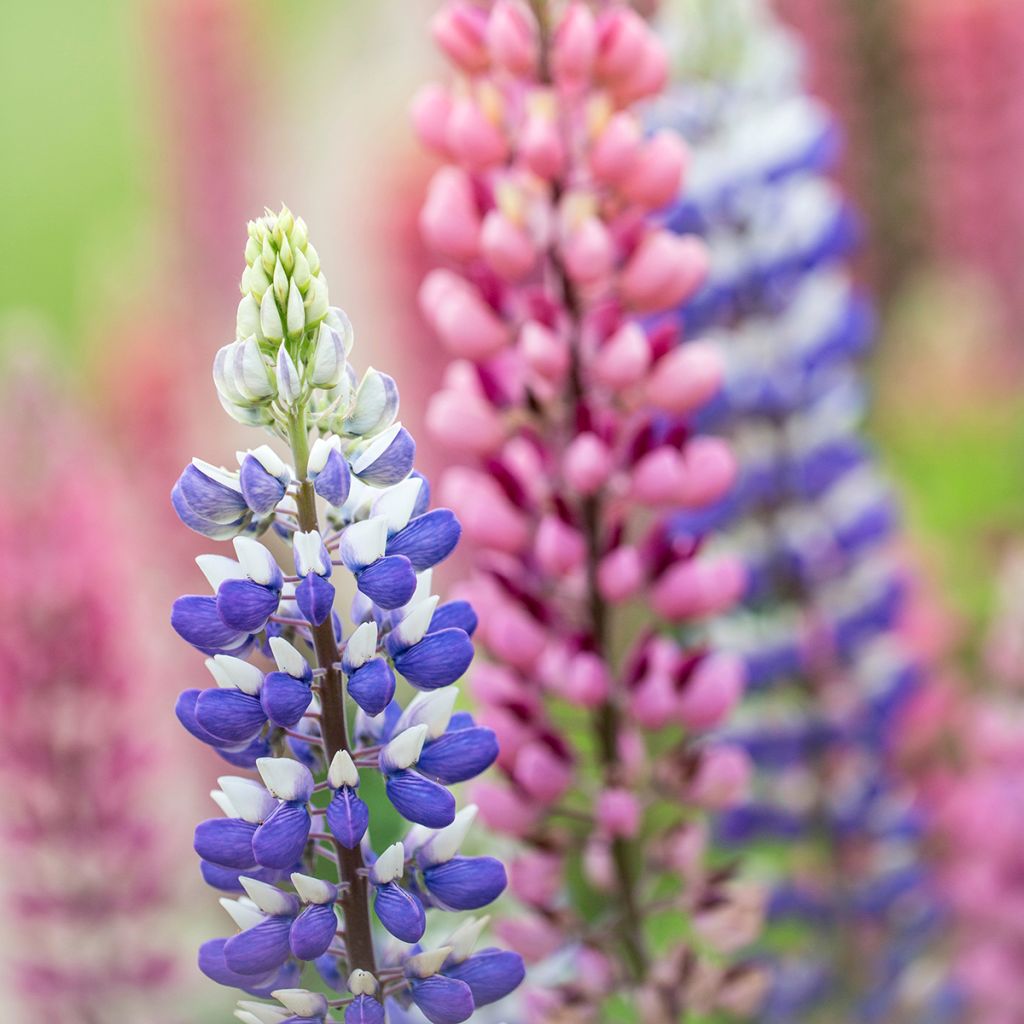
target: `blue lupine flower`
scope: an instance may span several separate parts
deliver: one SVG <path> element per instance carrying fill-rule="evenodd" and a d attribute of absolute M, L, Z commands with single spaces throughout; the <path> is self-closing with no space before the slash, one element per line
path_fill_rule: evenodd
<path fill-rule="evenodd" d="M 343 1014 L 348 1024 L 383 1024 L 386 1005 L 418 1005 L 432 1021 L 464 1021 L 474 1008 L 471 985 L 440 970 L 465 971 L 484 1000 L 517 984 L 514 953 L 486 971 L 480 959 L 403 953 L 379 980 L 369 910 L 390 935 L 417 944 L 426 930 L 427 907 L 483 906 L 504 888 L 504 871 L 493 858 L 458 854 L 473 812 L 457 820 L 458 844 L 444 829 L 456 822 L 456 803 L 446 785 L 471 778 L 495 761 L 495 735 L 454 710 L 454 682 L 470 663 L 476 616 L 465 601 L 440 606 L 431 593 L 431 568 L 452 553 L 461 527 L 450 510 L 429 510 L 429 484 L 412 467 L 416 444 L 396 419 L 399 394 L 392 378 L 371 369 L 358 381 L 347 361 L 353 334 L 345 314 L 330 307 L 318 259 L 302 222 L 285 210 L 250 223 L 236 341 L 219 350 L 213 375 L 222 404 L 233 418 L 291 442 L 290 460 L 266 444 L 239 453 L 237 474 L 197 461 L 185 469 L 171 498 L 184 523 L 208 537 L 234 541 L 234 557 L 203 555 L 196 561 L 214 593 L 185 596 L 174 603 L 172 626 L 205 656 L 215 685 L 184 690 L 174 711 L 187 731 L 239 769 L 259 772 L 260 779 L 224 775 L 212 797 L 224 815 L 198 824 L 194 839 L 204 881 L 220 892 L 239 933 L 203 944 L 198 965 L 207 977 L 273 1003 L 241 1001 L 235 1014 L 243 1024 L 316 1024 L 335 1019 L 326 998 L 301 986 L 308 964 L 332 990 L 351 993 Z M 360 771 L 380 772 L 391 803 L 415 825 L 408 860 L 401 842 L 375 856 L 369 839 L 370 809 L 359 795 Z M 357 584 L 350 630 L 335 611 L 334 566 L 344 566 Z M 297 578 L 286 580 L 270 549 L 258 539 L 266 532 L 290 547 Z M 424 692 L 403 709 L 396 699 L 396 668 Z M 273 671 L 246 658 L 273 658 Z M 330 506 L 322 523 L 316 499 Z"/>

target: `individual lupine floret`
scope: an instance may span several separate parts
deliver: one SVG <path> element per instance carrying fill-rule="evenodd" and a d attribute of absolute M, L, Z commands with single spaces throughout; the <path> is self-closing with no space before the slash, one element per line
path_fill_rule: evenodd
<path fill-rule="evenodd" d="M 199 823 L 194 842 L 207 883 L 235 897 L 224 902 L 240 933 L 202 945 L 199 968 L 211 978 L 282 1005 L 243 1002 L 237 1014 L 245 1023 L 323 1021 L 344 1004 L 346 1020 L 382 1021 L 387 999 L 413 1001 L 444 988 L 457 992 L 458 1021 L 473 1007 L 469 988 L 457 981 L 419 985 L 427 976 L 401 967 L 380 974 L 370 912 L 401 940 L 417 943 L 425 932 L 428 901 L 432 915 L 448 904 L 480 905 L 499 891 L 496 862 L 478 857 L 479 892 L 469 893 L 465 875 L 439 889 L 459 895 L 446 901 L 430 898 L 425 873 L 445 866 L 408 864 L 401 843 L 376 856 L 369 839 L 370 809 L 359 796 L 360 772 L 379 772 L 395 806 L 411 820 L 441 828 L 455 820 L 456 802 L 445 783 L 470 779 L 497 757 L 495 735 L 454 710 L 454 682 L 470 662 L 476 617 L 465 601 L 442 606 L 431 593 L 432 567 L 452 552 L 461 530 L 452 512 L 429 509 L 429 486 L 412 468 L 415 445 L 396 419 L 399 399 L 392 379 L 371 369 L 359 384 L 347 361 L 353 334 L 344 314 L 326 305 L 326 289 L 303 225 L 285 211 L 251 224 L 237 341 L 218 354 L 214 376 L 223 402 L 240 421 L 264 426 L 292 449 L 288 462 L 265 445 L 240 454 L 238 475 L 193 464 L 175 487 L 175 505 L 188 525 L 235 543 L 237 560 L 208 554 L 198 560 L 215 596 L 192 595 L 176 602 L 171 620 L 180 635 L 206 655 L 215 686 L 184 691 L 175 708 L 182 725 L 232 764 L 259 772 L 262 781 L 226 775 L 212 795 L 225 817 Z M 348 627 L 334 609 L 336 571 L 352 573 L 357 590 Z M 337 992 L 348 982 L 352 998 L 331 1004 L 300 986 L 308 964 Z M 290 547 L 296 574 L 286 577 L 258 537 L 269 531 Z M 396 699 L 397 672 L 428 692 L 404 710 Z M 276 661 L 276 671 L 244 659 L 244 655 Z M 354 706 L 357 727 L 350 736 L 348 718 Z"/>

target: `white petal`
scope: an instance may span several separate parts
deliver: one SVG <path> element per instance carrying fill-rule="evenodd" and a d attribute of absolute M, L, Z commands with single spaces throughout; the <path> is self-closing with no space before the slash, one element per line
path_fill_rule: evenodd
<path fill-rule="evenodd" d="M 268 790 L 275 796 L 284 801 L 296 801 L 307 800 L 313 789 L 315 783 L 309 769 L 299 762 L 290 758 L 265 757 L 257 759 L 256 766 Z"/>
<path fill-rule="evenodd" d="M 405 959 L 405 967 L 407 971 L 421 978 L 427 978 L 437 973 L 443 965 L 452 951 L 451 947 L 443 946 L 436 950 L 421 953 Z"/>
<path fill-rule="evenodd" d="M 383 517 L 376 517 L 360 522 L 354 523 L 347 527 L 342 535 L 340 548 L 343 560 L 351 567 L 358 568 L 366 567 L 385 555 L 387 540 L 387 520 Z"/>
<path fill-rule="evenodd" d="M 378 987 L 376 980 L 370 972 L 356 968 L 350 975 L 348 979 L 347 986 L 350 993 L 355 996 L 364 995 L 374 995 Z"/>
<path fill-rule="evenodd" d="M 309 666 L 304 656 L 289 642 L 281 637 L 271 637 L 269 642 L 272 653 L 279 670 L 297 679 L 301 679 L 306 673 Z"/>
<path fill-rule="evenodd" d="M 399 734 L 384 747 L 381 753 L 382 760 L 391 768 L 397 770 L 407 769 L 416 763 L 427 737 L 427 726 L 421 724 L 408 729 Z"/>
<path fill-rule="evenodd" d="M 333 902 L 337 895 L 337 889 L 333 884 L 321 879 L 299 873 L 292 873 L 291 880 L 299 896 L 304 902 L 312 904 L 325 904 Z"/>
<path fill-rule="evenodd" d="M 450 947 L 452 951 L 451 955 L 453 960 L 460 963 L 467 959 L 474 951 L 482 933 L 490 923 L 490 916 L 485 916 L 481 918 L 471 918 L 465 921 L 445 940 L 445 944 Z"/>
<path fill-rule="evenodd" d="M 301 576 L 305 576 L 312 572 L 322 576 L 326 574 L 327 568 L 323 560 L 323 548 L 321 535 L 318 531 L 300 532 L 293 534 L 293 547 L 297 573 Z"/>
<path fill-rule="evenodd" d="M 231 917 L 239 929 L 244 931 L 259 924 L 265 919 L 265 915 L 249 900 L 237 900 L 226 898 L 220 898 L 219 903 Z"/>
<path fill-rule="evenodd" d="M 243 344 L 240 363 L 236 358 L 235 368 L 236 374 L 236 384 L 245 396 L 256 400 L 272 397 L 275 390 L 268 373 L 267 367 L 258 343 L 254 337 L 250 337 Z M 241 380 L 238 373 L 239 367 L 241 371 Z"/>
<path fill-rule="evenodd" d="M 420 641 L 426 633 L 428 629 L 439 600 L 439 596 L 433 595 L 413 605 L 406 605 L 408 610 L 399 624 L 394 630 L 395 637 L 403 647 L 410 647 Z"/>
<path fill-rule="evenodd" d="M 212 554 L 204 554 L 196 557 L 196 563 L 214 591 L 216 592 L 222 583 L 230 579 L 246 579 L 246 573 L 240 564 L 227 556 Z"/>
<path fill-rule="evenodd" d="M 283 338 L 284 332 L 279 312 L 272 289 L 268 289 L 264 292 L 260 307 L 260 322 L 263 333 L 266 338 L 272 340 L 279 340 Z"/>
<path fill-rule="evenodd" d="M 290 478 L 291 474 L 288 466 L 269 445 L 261 445 L 247 453 L 255 457 L 269 474 L 279 479 Z"/>
<path fill-rule="evenodd" d="M 262 688 L 264 677 L 262 671 L 254 665 L 242 659 L 227 655 L 216 655 L 212 660 L 231 686 L 245 693 L 255 696 L 259 694 Z M 215 674 L 220 686 L 220 678 Z"/>
<path fill-rule="evenodd" d="M 307 474 L 312 475 L 316 475 L 323 471 L 326 465 L 328 457 L 333 447 L 329 441 L 323 437 L 318 437 L 311 447 L 307 463 Z"/>
<path fill-rule="evenodd" d="M 444 828 L 436 831 L 433 837 L 421 849 L 421 857 L 427 862 L 433 864 L 445 863 L 458 854 L 459 850 L 475 820 L 478 810 L 477 805 L 470 805 L 458 812 L 453 822 Z"/>
<path fill-rule="evenodd" d="M 224 776 L 217 779 L 218 784 L 227 796 L 231 804 L 236 808 L 238 817 L 251 823 L 260 823 L 265 820 L 278 804 L 264 786 L 252 779 L 230 776 Z"/>
<path fill-rule="evenodd" d="M 419 477 L 411 477 L 386 489 L 374 503 L 372 511 L 374 516 L 383 516 L 387 519 L 389 536 L 396 533 L 407 525 L 412 515 L 424 481 Z"/>
<path fill-rule="evenodd" d="M 280 989 L 272 991 L 271 995 L 284 1005 L 291 1013 L 301 1017 L 318 1018 L 324 1018 L 329 1008 L 325 995 L 304 989 Z"/>
<path fill-rule="evenodd" d="M 288 1012 L 265 1003 L 256 1002 L 245 1000 L 241 1000 L 237 1003 L 239 1010 L 249 1013 L 258 1024 L 277 1024 L 289 1016 Z"/>
<path fill-rule="evenodd" d="M 287 301 L 287 328 L 289 336 L 297 334 L 305 327 L 305 313 L 302 296 L 293 279 L 290 283 Z"/>
<path fill-rule="evenodd" d="M 240 817 L 235 807 L 226 794 L 220 789 L 209 792 L 211 797 L 226 817 Z"/>
<path fill-rule="evenodd" d="M 250 537 L 239 536 L 233 539 L 233 545 L 241 565 L 250 579 L 254 582 L 261 585 L 268 585 L 274 578 L 278 567 L 272 554 L 264 545 Z"/>
<path fill-rule="evenodd" d="M 352 462 L 352 472 L 358 474 L 369 468 L 376 460 L 382 456 L 398 435 L 402 428 L 401 422 L 396 422 L 376 437 Z"/>
<path fill-rule="evenodd" d="M 372 869 L 374 878 L 377 884 L 386 884 L 402 877 L 404 872 L 405 854 L 404 847 L 401 842 L 397 842 L 382 852 Z"/>
<path fill-rule="evenodd" d="M 281 398 L 285 404 L 290 405 L 298 401 L 301 391 L 301 384 L 298 369 L 283 343 L 278 350 L 276 368 L 278 389 Z"/>
<path fill-rule="evenodd" d="M 239 881 L 249 898 L 264 912 L 271 915 L 283 915 L 292 912 L 295 907 L 294 898 L 271 884 L 245 876 L 240 876 Z"/>
<path fill-rule="evenodd" d="M 348 639 L 345 649 L 344 657 L 347 665 L 354 669 L 360 667 L 376 655 L 378 644 L 378 628 L 375 621 L 361 623 Z"/>
<path fill-rule="evenodd" d="M 247 294 L 242 297 L 237 308 L 236 317 L 236 336 L 241 340 L 257 334 L 261 331 L 260 316 L 260 309 L 259 305 L 251 294 Z"/>
<path fill-rule="evenodd" d="M 427 738 L 436 739 L 444 733 L 450 721 L 459 692 L 457 687 L 449 686 L 433 691 L 423 692 L 417 695 L 404 710 L 395 726 L 396 733 L 417 725 L 425 725 L 427 729 Z"/>
<path fill-rule="evenodd" d="M 417 579 L 416 588 L 412 596 L 409 601 L 401 611 L 407 612 L 424 600 L 431 596 L 432 588 L 433 569 L 429 568 L 417 574 Z"/>
<path fill-rule="evenodd" d="M 328 784 L 335 789 L 339 789 L 345 786 L 352 788 L 358 787 L 359 777 L 358 771 L 348 751 L 340 750 L 335 755 L 331 763 L 328 774 Z"/>

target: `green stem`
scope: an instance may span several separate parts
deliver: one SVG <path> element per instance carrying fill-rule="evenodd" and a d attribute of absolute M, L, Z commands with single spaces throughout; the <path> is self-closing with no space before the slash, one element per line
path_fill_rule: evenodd
<path fill-rule="evenodd" d="M 348 850 L 335 840 L 342 891 L 339 901 L 343 910 L 345 941 L 350 970 L 361 969 L 377 975 L 369 907 L 369 885 L 361 849 Z M 322 711 L 320 723 L 328 764 L 340 750 L 351 751 L 346 718 L 344 681 L 337 665 L 338 652 L 331 615 L 322 624 L 312 628 L 315 666 L 325 670 L 320 682 Z M 304 410 L 296 415 L 289 426 L 289 440 L 300 486 L 297 498 L 299 525 L 303 532 L 320 531 L 315 491 L 306 474 L 309 452 L 309 435 Z"/>

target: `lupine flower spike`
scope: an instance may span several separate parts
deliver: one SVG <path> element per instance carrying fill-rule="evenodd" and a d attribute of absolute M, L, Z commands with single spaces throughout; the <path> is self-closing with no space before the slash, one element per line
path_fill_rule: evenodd
<path fill-rule="evenodd" d="M 478 568 L 469 590 L 481 614 L 480 637 L 492 660 L 472 673 L 483 721 L 499 735 L 502 784 L 479 783 L 475 795 L 486 824 L 523 841 L 510 880 L 524 912 L 499 930 L 533 962 L 560 957 L 529 995 L 530 1020 L 602 1020 L 626 1002 L 647 1021 L 676 1021 L 700 999 L 741 1012 L 757 1003 L 762 974 L 737 953 L 758 931 L 758 896 L 731 863 L 712 871 L 702 859 L 705 812 L 743 795 L 747 758 L 710 734 L 728 717 L 744 685 L 739 660 L 709 650 L 701 621 L 731 606 L 745 583 L 734 557 L 705 558 L 700 537 L 679 542 L 670 533 L 671 515 L 718 501 L 734 481 L 734 462 L 727 444 L 694 431 L 693 415 L 714 398 L 722 380 L 722 363 L 706 344 L 677 345 L 678 332 L 649 320 L 695 293 L 708 271 L 705 245 L 665 230 L 661 210 L 677 199 L 688 158 L 685 144 L 671 129 L 646 137 L 634 105 L 660 91 L 668 72 L 665 51 L 641 17 L 625 3 L 533 2 L 498 0 L 494 4 L 447 3 L 434 22 L 434 36 L 455 70 L 454 87 L 428 86 L 415 101 L 413 120 L 424 143 L 445 161 L 430 184 L 419 224 L 426 242 L 444 264 L 428 274 L 420 293 L 421 309 L 453 360 L 427 414 L 433 432 L 472 464 L 448 471 L 442 489 L 464 524 Z"/>
<path fill-rule="evenodd" d="M 440 603 L 431 593 L 431 572 L 457 545 L 461 526 L 449 510 L 429 510 L 428 482 L 413 470 L 415 443 L 397 420 L 398 392 L 393 379 L 371 368 L 358 378 L 348 362 L 354 332 L 343 312 L 329 305 L 327 285 L 304 222 L 285 209 L 250 223 L 236 340 L 218 352 L 213 370 L 218 396 L 230 415 L 287 444 L 287 458 L 266 442 L 238 454 L 238 468 L 229 470 L 196 460 L 184 470 L 171 496 L 184 523 L 211 539 L 232 541 L 233 555 L 203 555 L 196 561 L 212 592 L 182 597 L 173 605 L 172 626 L 203 655 L 214 685 L 184 691 L 176 707 L 182 725 L 245 775 L 225 774 L 212 796 L 223 816 L 202 822 L 194 832 L 205 881 L 225 894 L 221 902 L 239 931 L 201 947 L 199 968 L 213 980 L 275 1003 L 242 1001 L 236 1015 L 246 1024 L 283 1021 L 383 1022 L 389 1006 L 417 1006 L 434 1024 L 454 1024 L 515 989 L 524 974 L 519 955 L 458 944 L 422 949 L 429 911 L 480 909 L 505 890 L 505 869 L 492 857 L 467 857 L 458 852 L 475 812 L 458 810 L 448 786 L 477 776 L 498 757 L 495 734 L 455 708 L 455 683 L 471 662 L 475 615 L 465 602 Z M 359 792 L 367 773 L 380 775 L 390 805 L 412 825 L 405 841 L 374 850 L 369 809 Z M 338 577 L 349 577 L 354 593 L 347 626 L 334 609 Z M 375 940 L 373 919 L 404 945 L 384 953 Z M 311 966 L 340 997 L 329 999 L 309 989 Z M 419 694 L 403 708 L 395 697 L 399 675 Z"/>

